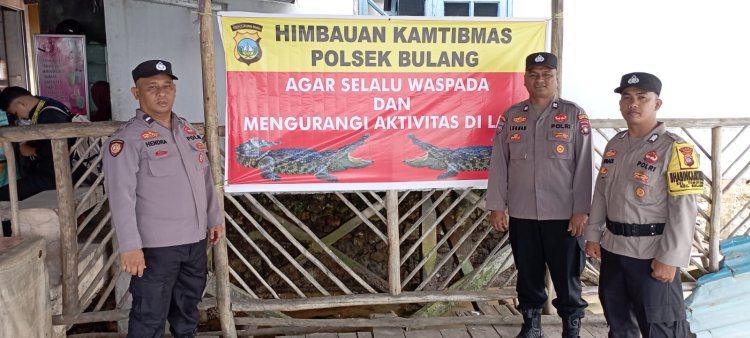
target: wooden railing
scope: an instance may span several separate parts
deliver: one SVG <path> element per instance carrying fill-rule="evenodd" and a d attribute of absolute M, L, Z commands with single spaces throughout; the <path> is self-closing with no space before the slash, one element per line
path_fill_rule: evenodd
<path fill-rule="evenodd" d="M 225 194 L 228 256 L 214 262 L 227 262 L 232 284 L 218 283 L 219 293 L 232 291 L 232 311 L 284 311 L 362 305 L 412 303 L 433 303 L 417 312 L 416 316 L 437 315 L 453 302 L 509 298 L 515 294 L 507 289 L 488 291 L 488 285 L 509 286 L 515 277 L 506 235 L 490 230 L 483 189 L 357 192 L 299 195 L 264 193 Z M 77 219 L 72 190 L 82 182 L 71 181 L 67 138 L 91 137 L 100 142 L 117 129 L 119 122 L 99 122 L 0 128 L 0 141 L 9 150 L 11 143 L 42 139 L 52 139 L 56 170 L 63 266 L 63 314 L 52 318 L 57 325 L 126 319 L 125 301 L 129 295 L 117 295 L 115 308 L 104 308 L 105 300 L 112 295 L 119 271 L 110 273 L 117 260 L 116 244 L 106 201 L 107 192 L 84 217 Z M 684 280 L 695 280 L 694 274 L 717 270 L 721 258 L 717 241 L 731 235 L 747 235 L 750 202 L 745 201 L 728 210 L 721 203 L 739 189 L 750 164 L 746 156 L 750 139 L 746 135 L 750 119 L 738 119 L 684 119 L 664 120 L 669 128 L 697 146 L 700 152 L 708 189 L 701 199 L 691 267 L 684 270 Z M 79 241 L 89 244 L 97 236 L 104 239 L 105 264 L 93 284 L 105 282 L 99 294 L 78 294 Z M 596 163 L 600 160 L 603 146 L 616 132 L 625 128 L 624 121 L 617 120 L 593 120 Z M 7 151 L 12 194 L 11 219 L 15 235 L 23 235 L 18 232 L 18 205 L 15 196 L 15 162 L 12 151 Z M 583 278 L 585 285 L 598 284 L 597 263 L 590 260 Z M 317 226 L 319 217 L 330 213 L 339 217 L 323 228 Z M 82 239 L 80 233 L 93 222 L 98 222 L 88 237 Z M 386 257 L 377 264 L 372 262 L 373 250 Z M 224 154 L 219 144 L 208 144 L 210 151 Z M 203 308 L 215 304 L 215 300 L 205 298 Z M 300 199 L 306 200 L 308 209 L 300 207 Z M 241 323 L 252 324 L 254 319 L 246 317 Z M 102 177 L 96 177 L 94 187 L 101 185 Z M 83 290 L 93 290 L 90 284 Z"/>

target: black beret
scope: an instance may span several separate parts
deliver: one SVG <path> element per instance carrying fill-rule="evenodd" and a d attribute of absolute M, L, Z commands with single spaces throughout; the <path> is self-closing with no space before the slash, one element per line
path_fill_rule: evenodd
<path fill-rule="evenodd" d="M 539 65 L 545 66 L 552 69 L 557 69 L 558 62 L 557 58 L 554 54 L 545 52 L 538 52 L 530 54 L 526 58 L 526 70 L 527 70 L 534 66 Z"/>
<path fill-rule="evenodd" d="M 619 87 L 615 88 L 614 93 L 622 93 L 623 90 L 629 87 L 635 87 L 639 88 L 648 92 L 654 92 L 659 96 L 662 86 L 662 84 L 659 78 L 652 74 L 647 73 L 643 72 L 632 72 L 634 73 L 629 73 L 622 76 Z"/>
<path fill-rule="evenodd" d="M 169 75 L 172 79 L 177 80 L 178 78 L 174 75 L 173 75 L 171 63 L 167 61 L 161 60 L 149 60 L 141 63 L 132 70 L 132 76 L 135 83 L 139 78 L 148 77 L 160 74 L 165 74 Z"/>

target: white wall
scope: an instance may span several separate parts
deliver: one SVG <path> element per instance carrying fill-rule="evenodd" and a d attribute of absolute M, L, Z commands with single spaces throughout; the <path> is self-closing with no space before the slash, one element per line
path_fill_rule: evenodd
<path fill-rule="evenodd" d="M 113 119 L 122 121 L 130 119 L 139 105 L 129 92 L 133 84 L 131 71 L 140 62 L 151 59 L 163 59 L 171 62 L 178 81 L 177 99 L 174 108 L 175 112 L 193 122 L 204 121 L 200 52 L 199 25 L 196 10 L 178 6 L 158 4 L 142 0 L 104 0 L 108 54 L 108 65 L 113 113 Z M 352 14 L 354 9 L 354 0 L 299 0 L 294 4 L 273 1 L 251 0 L 226 0 L 229 11 L 246 11 L 268 13 L 337 14 Z M 217 20 L 213 18 L 216 67 L 217 105 L 222 125 L 224 120 L 226 84 L 224 56 L 219 33 Z"/>

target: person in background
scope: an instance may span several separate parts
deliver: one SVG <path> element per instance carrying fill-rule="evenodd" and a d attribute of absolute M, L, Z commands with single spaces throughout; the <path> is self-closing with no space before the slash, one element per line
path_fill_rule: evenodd
<path fill-rule="evenodd" d="M 216 245 L 222 237 L 223 219 L 208 160 L 207 149 L 200 134 L 183 118 L 176 115 L 172 110 L 176 95 L 176 77 L 169 62 L 162 60 L 150 60 L 141 63 L 133 69 L 132 76 L 136 86 L 130 90 L 140 106 L 134 117 L 124 124 L 107 140 L 103 158 L 105 178 L 105 188 L 109 195 L 112 218 L 119 246 L 121 269 L 132 275 L 129 287 L 133 300 L 129 316 L 128 337 L 162 337 L 167 319 L 174 337 L 194 337 L 198 322 L 198 307 L 206 283 L 207 271 L 207 240 Z"/>
<path fill-rule="evenodd" d="M 601 258 L 599 296 L 609 328 L 609 338 L 635 338 L 688 337 L 689 333 L 679 267 L 688 267 L 697 213 L 696 195 L 703 193 L 703 177 L 699 164 L 699 157 L 693 145 L 667 130 L 665 123 L 657 121 L 656 115 L 662 104 L 660 96 L 662 84 L 659 78 L 650 73 L 636 72 L 623 75 L 615 92 L 620 94 L 620 111 L 629 128 L 610 139 L 606 147 L 597 180 L 590 216 L 585 230 L 586 252 L 590 257 Z"/>
<path fill-rule="evenodd" d="M 63 103 L 47 97 L 35 96 L 24 88 L 12 86 L 4 89 L 0 94 L 0 109 L 10 115 L 9 118 L 15 119 L 17 125 L 31 125 L 61 123 L 71 122 L 74 115 Z M 19 144 L 19 178 L 17 182 L 18 199 L 23 200 L 38 193 L 43 191 L 56 189 L 53 157 L 50 140 L 35 140 Z M 8 184 L 0 187 L 0 201 L 10 201 Z M 80 173 L 74 173 L 74 177 L 80 177 Z"/>
<path fill-rule="evenodd" d="M 497 231 L 509 231 L 509 238 L 518 273 L 516 287 L 520 309 L 524 323 L 517 337 L 526 338 L 543 337 L 541 322 L 542 308 L 547 299 L 545 288 L 545 265 L 549 270 L 557 296 L 552 302 L 563 322 L 563 338 L 579 337 L 581 322 L 588 304 L 582 297 L 581 275 L 585 263 L 582 234 L 591 204 L 593 166 L 591 157 L 590 124 L 586 112 L 576 104 L 558 97 L 557 57 L 550 53 L 538 52 L 527 56 L 524 83 L 530 98 L 512 106 L 502 115 L 497 127 L 490 163 L 487 198 L 487 207 L 491 211 L 490 222 Z"/>
<path fill-rule="evenodd" d="M 91 94 L 92 100 L 97 109 L 96 111 L 91 117 L 91 122 L 102 121 L 108 121 L 112 119 L 111 103 L 110 96 L 110 87 L 108 82 L 104 81 L 96 81 L 91 88 Z"/>

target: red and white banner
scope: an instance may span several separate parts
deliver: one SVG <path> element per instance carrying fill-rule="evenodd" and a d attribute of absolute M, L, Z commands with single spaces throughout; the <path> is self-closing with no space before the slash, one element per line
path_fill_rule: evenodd
<path fill-rule="evenodd" d="M 225 12 L 220 17 L 227 72 L 226 192 L 286 191 L 329 191 L 485 187 L 491 146 L 497 119 L 508 106 L 527 97 L 523 82 L 525 55 L 545 49 L 547 26 L 546 21 L 452 20 L 443 18 L 295 17 Z"/>

